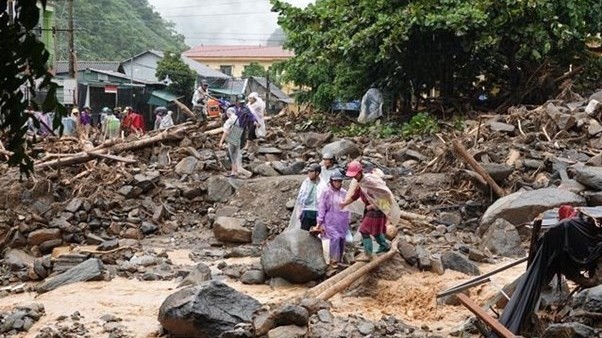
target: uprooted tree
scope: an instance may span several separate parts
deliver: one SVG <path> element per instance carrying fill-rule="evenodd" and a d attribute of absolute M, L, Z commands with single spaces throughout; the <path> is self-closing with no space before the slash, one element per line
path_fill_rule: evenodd
<path fill-rule="evenodd" d="M 27 123 L 29 116 L 25 112 L 29 105 L 36 107 L 34 99 L 37 90 L 47 90 L 46 97 L 42 105 L 42 110 L 55 112 L 54 126 L 59 127 L 61 118 L 65 113 L 64 107 L 57 102 L 56 95 L 57 84 L 51 82 L 52 76 L 48 71 L 47 62 L 49 55 L 43 43 L 39 41 L 33 31 L 39 20 L 39 9 L 36 0 L 19 0 L 15 2 L 0 1 L 0 45 L 2 49 L 0 56 L 0 136 L 8 149 L 12 154 L 9 160 L 10 165 L 18 165 L 21 170 L 28 173 L 33 169 L 33 164 L 26 152 L 26 141 Z M 40 0 L 41 5 L 46 7 L 46 0 Z M 13 8 L 7 7 L 14 4 Z"/>
<path fill-rule="evenodd" d="M 279 14 L 279 22 L 288 37 L 284 46 L 294 51 L 295 56 L 284 63 L 285 79 L 310 90 L 297 98 L 324 108 L 328 107 L 334 99 L 358 98 L 372 85 L 382 88 L 407 102 L 412 95 L 419 97 L 432 90 L 437 90 L 444 105 L 468 103 L 484 93 L 488 95 L 490 104 L 499 107 L 522 102 L 540 102 L 557 90 L 561 81 L 571 77 L 581 76 L 581 80 L 599 81 L 601 70 L 599 58 L 589 50 L 586 42 L 593 40 L 600 30 L 602 14 L 602 5 L 599 1 L 505 0 L 498 1 L 488 0 L 320 0 L 302 10 L 280 0 L 271 0 L 273 10 Z"/>

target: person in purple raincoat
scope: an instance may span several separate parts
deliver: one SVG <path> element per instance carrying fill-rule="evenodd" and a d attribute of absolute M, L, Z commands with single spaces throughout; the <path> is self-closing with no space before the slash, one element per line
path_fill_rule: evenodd
<path fill-rule="evenodd" d="M 337 171 L 331 175 L 328 188 L 324 190 L 319 198 L 318 205 L 317 227 L 322 230 L 322 234 L 330 240 L 330 253 L 331 265 L 335 266 L 341 262 L 344 253 L 346 236 L 349 229 L 350 215 L 348 211 L 341 209 L 339 205 L 345 200 L 346 190 L 342 187 L 343 175 Z"/>

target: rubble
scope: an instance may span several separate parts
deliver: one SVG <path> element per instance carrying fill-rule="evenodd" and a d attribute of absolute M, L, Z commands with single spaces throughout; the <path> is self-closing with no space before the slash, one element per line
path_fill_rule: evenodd
<path fill-rule="evenodd" d="M 244 166 L 255 174 L 250 180 L 222 178 L 229 164 L 223 150 L 217 148 L 218 138 L 207 132 L 218 125 L 201 128 L 186 124 L 142 137 L 91 144 L 71 138 L 49 138 L 37 144 L 36 180 L 18 182 L 16 170 L 3 168 L 0 186 L 6 193 L 0 200 L 0 247 L 4 253 L 1 282 L 5 285 L 35 281 L 43 284 L 80 264 L 102 261 L 103 274 L 150 280 L 178 280 L 180 286 L 197 285 L 212 278 L 206 268 L 183 277 L 190 269 L 181 269 L 156 253 L 142 251 L 141 241 L 157 239 L 194 249 L 196 261 L 227 257 L 250 257 L 264 255 L 286 227 L 304 169 L 310 163 L 319 161 L 322 152 L 329 151 L 337 155 L 341 167 L 357 155 L 382 171 L 406 215 L 401 225 L 399 248 L 405 261 L 413 268 L 443 274 L 445 269 L 457 269 L 469 275 L 479 273 L 479 263 L 499 261 L 500 256 L 519 256 L 526 251 L 523 225 L 545 210 L 564 204 L 602 206 L 602 180 L 600 150 L 602 143 L 600 101 L 573 98 L 569 100 L 552 100 L 539 107 L 512 107 L 506 115 L 483 116 L 478 120 L 465 120 L 463 130 L 451 130 L 427 137 L 378 139 L 366 136 L 337 138 L 330 132 L 318 128 L 301 131 L 294 128 L 309 117 L 279 116 L 271 121 L 265 141 L 253 152 L 244 152 Z M 373 323 L 374 330 L 354 319 L 333 317 L 322 312 L 322 317 L 312 313 L 306 328 L 310 336 L 322 328 L 323 337 L 358 334 L 412 334 L 406 326 Z M 249 284 L 287 284 L 277 276 L 291 279 L 291 273 L 275 273 L 267 266 L 231 265 L 219 272 Z M 453 144 L 455 139 L 504 193 L 505 197 L 493 199 L 491 183 L 455 151 Z M 326 267 L 318 266 L 312 275 L 293 282 L 314 281 L 326 273 Z M 202 232 L 211 236 L 204 243 L 185 234 Z M 585 317 L 583 313 L 600 311 L 583 310 L 569 315 L 577 323 Z M 89 252 L 63 252 L 66 247 L 86 247 Z M 306 245 L 321 256 L 321 248 Z M 124 246 L 124 238 L 134 242 Z"/>

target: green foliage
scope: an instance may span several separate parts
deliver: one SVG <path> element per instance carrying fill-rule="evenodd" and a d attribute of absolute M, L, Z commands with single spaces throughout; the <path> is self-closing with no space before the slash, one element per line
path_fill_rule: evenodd
<path fill-rule="evenodd" d="M 157 65 L 156 76 L 159 81 L 163 80 L 167 75 L 172 82 L 167 88 L 167 90 L 175 94 L 182 95 L 189 95 L 194 89 L 195 73 L 188 65 L 183 62 L 179 53 L 168 51 L 166 51 L 162 60 Z"/>
<path fill-rule="evenodd" d="M 565 1 L 545 0 L 412 0 L 319 0 L 302 10 L 280 0 L 271 0 L 273 10 L 279 13 L 279 23 L 287 35 L 285 46 L 295 52 L 295 56 L 284 63 L 285 80 L 310 89 L 300 100 L 312 102 L 320 108 L 327 108 L 335 97 L 340 99 L 359 98 L 372 83 L 384 91 L 397 93 L 405 97 L 437 89 L 443 97 L 456 98 L 476 97 L 481 87 L 498 88 L 503 95 L 527 90 L 530 82 L 548 73 L 553 78 L 565 72 L 571 64 L 575 66 L 586 64 L 592 58 L 586 51 L 584 40 L 586 36 L 601 31 L 602 2 L 590 0 L 569 0 Z M 476 86 L 478 75 L 485 75 L 485 81 Z"/>
<path fill-rule="evenodd" d="M 266 76 L 266 71 L 264 67 L 257 62 L 251 62 L 250 64 L 245 67 L 242 73 L 242 78 L 248 78 L 253 76 L 264 77 Z"/>
<path fill-rule="evenodd" d="M 401 130 L 398 124 L 393 123 L 373 124 L 358 124 L 354 123 L 343 127 L 336 127 L 332 128 L 332 132 L 339 137 L 343 137 L 366 136 L 374 138 L 378 138 L 382 139 L 401 135 Z"/>
<path fill-rule="evenodd" d="M 424 112 L 420 112 L 413 116 L 408 122 L 404 124 L 401 130 L 401 134 L 405 137 L 408 137 L 418 135 L 432 135 L 440 130 L 437 120 L 432 116 Z"/>
<path fill-rule="evenodd" d="M 96 0 L 92 1 L 74 1 L 75 48 L 78 60 L 123 60 L 149 49 L 183 51 L 187 48 L 183 36 L 175 31 L 175 24 L 165 20 L 149 6 L 148 0 Z M 67 1 L 54 1 L 57 28 L 67 29 L 68 21 Z M 68 32 L 57 32 L 57 60 L 68 60 Z"/>
<path fill-rule="evenodd" d="M 60 126 L 61 117 L 66 113 L 64 107 L 58 103 L 56 96 L 57 85 L 51 81 L 53 76 L 48 72 L 46 64 L 50 54 L 46 51 L 43 43 L 38 40 L 32 30 L 39 21 L 39 10 L 36 5 L 37 1 L 33 0 L 21 0 L 16 3 L 16 11 L 22 14 L 17 16 L 12 23 L 6 12 L 6 2 L 0 2 L 0 45 L 3 49 L 0 58 L 0 128 L 2 135 L 6 142 L 6 148 L 14 153 L 9 160 L 10 165 L 19 166 L 21 172 L 28 174 L 33 171 L 33 162 L 26 152 L 26 136 L 28 115 L 24 113 L 29 104 L 38 109 L 36 102 L 27 100 L 35 98 L 36 90 L 47 90 L 46 97 L 41 108 L 45 111 L 52 111 L 56 112 L 53 125 L 55 129 Z M 40 1 L 44 7 L 47 1 Z"/>

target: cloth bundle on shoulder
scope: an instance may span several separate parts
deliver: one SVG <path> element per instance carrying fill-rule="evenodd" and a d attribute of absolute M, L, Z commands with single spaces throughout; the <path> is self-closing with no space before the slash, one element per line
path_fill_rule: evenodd
<path fill-rule="evenodd" d="M 239 121 L 238 117 L 231 127 L 226 138 L 226 142 L 228 143 L 236 146 L 240 146 L 243 133 L 244 133 L 244 128 L 243 128 L 238 125 L 238 119 Z"/>

